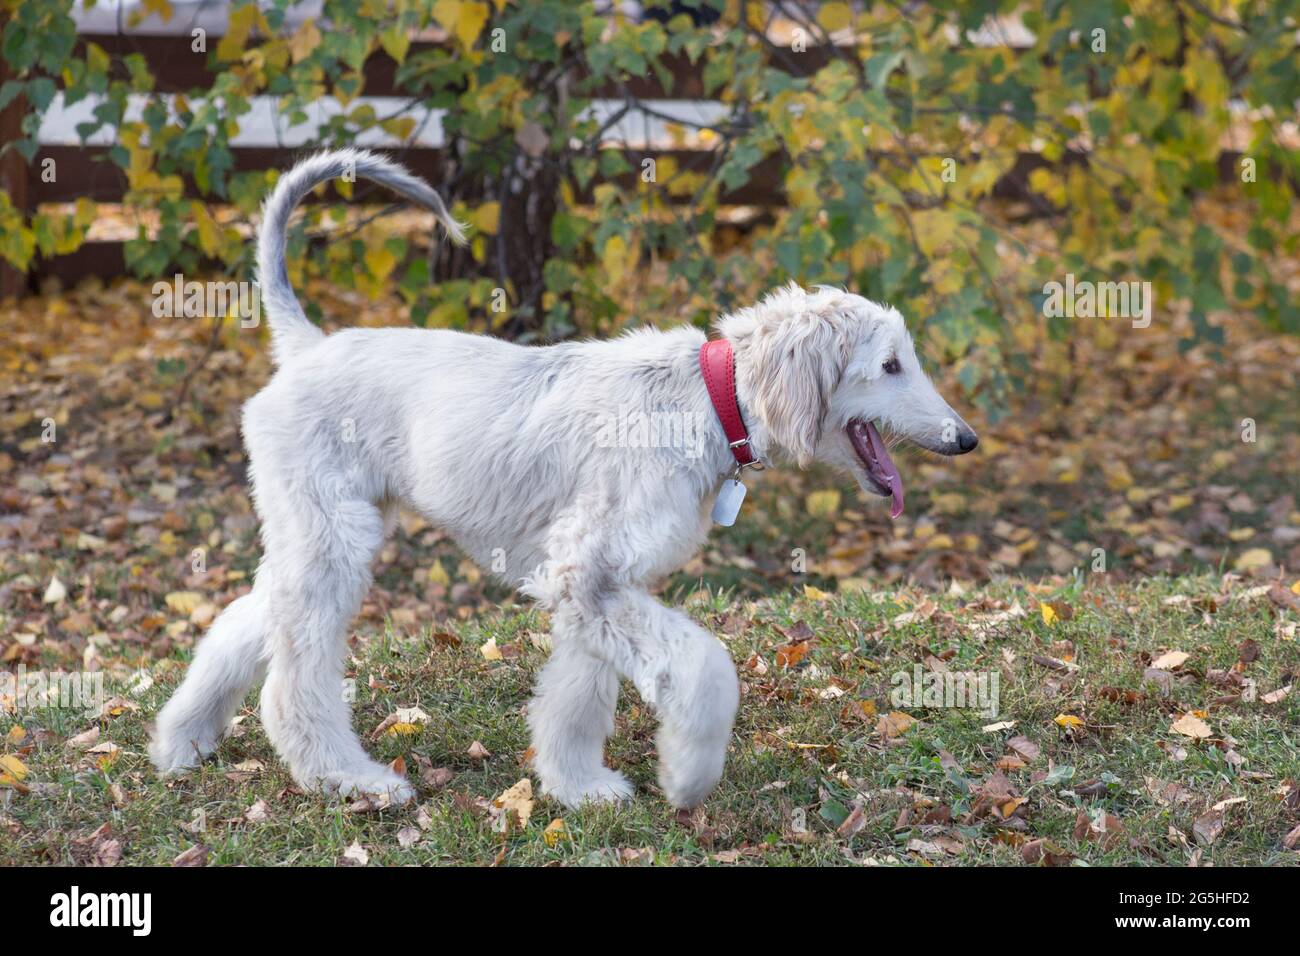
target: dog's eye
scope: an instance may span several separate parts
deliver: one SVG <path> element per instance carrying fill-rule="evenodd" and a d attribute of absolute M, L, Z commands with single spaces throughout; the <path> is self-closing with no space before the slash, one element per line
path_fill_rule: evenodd
<path fill-rule="evenodd" d="M 896 357 L 892 357 L 884 363 L 882 367 L 883 371 L 887 374 L 893 375 L 901 372 L 901 365 L 899 361 Z"/>

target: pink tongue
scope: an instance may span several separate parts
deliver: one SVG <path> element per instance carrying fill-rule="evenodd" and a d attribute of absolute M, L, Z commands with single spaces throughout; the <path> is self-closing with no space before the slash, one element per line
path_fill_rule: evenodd
<path fill-rule="evenodd" d="M 889 455 L 882 439 L 872 423 L 868 421 L 865 423 L 865 431 L 876 461 L 876 477 L 883 478 L 888 485 L 891 493 L 891 518 L 897 519 L 904 511 L 904 490 L 900 474 Z"/>

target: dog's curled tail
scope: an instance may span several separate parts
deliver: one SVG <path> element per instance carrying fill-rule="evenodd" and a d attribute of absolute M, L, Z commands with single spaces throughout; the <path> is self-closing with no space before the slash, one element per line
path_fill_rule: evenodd
<path fill-rule="evenodd" d="M 264 205 L 257 250 L 257 269 L 263 301 L 271 328 L 274 361 L 280 365 L 293 354 L 319 340 L 324 334 L 307 319 L 292 289 L 285 262 L 285 247 L 288 219 L 293 209 L 316 186 L 333 178 L 365 179 L 380 183 L 405 198 L 430 210 L 455 244 L 466 243 L 465 228 L 451 216 L 441 198 L 428 184 L 414 176 L 401 166 L 365 150 L 346 149 L 317 154 L 301 162 L 281 177 Z"/>

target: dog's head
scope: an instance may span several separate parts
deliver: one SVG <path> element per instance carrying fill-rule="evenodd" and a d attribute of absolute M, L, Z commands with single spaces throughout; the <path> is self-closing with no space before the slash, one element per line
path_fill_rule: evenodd
<path fill-rule="evenodd" d="M 804 467 L 815 459 L 850 471 L 864 491 L 894 499 L 891 512 L 896 518 L 903 506 L 903 484 L 877 428 L 877 422 L 893 435 L 940 454 L 955 455 L 973 451 L 978 441 L 976 434 L 938 393 L 920 365 L 900 313 L 852 294 L 824 287 L 808 292 L 793 284 L 769 295 L 757 305 L 719 319 L 718 330 L 731 342 L 735 356 L 737 385 L 744 403 L 771 443 Z"/>

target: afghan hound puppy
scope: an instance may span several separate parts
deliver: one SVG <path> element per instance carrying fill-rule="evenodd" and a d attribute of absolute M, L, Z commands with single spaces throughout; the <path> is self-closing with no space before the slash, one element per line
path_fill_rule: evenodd
<path fill-rule="evenodd" d="M 751 307 L 717 318 L 715 348 L 698 327 L 640 328 L 612 340 L 525 347 L 481 335 L 411 328 L 351 329 L 327 336 L 307 319 L 289 283 L 284 258 L 287 217 L 312 188 L 337 177 L 367 178 L 430 210 L 455 242 L 465 237 L 436 193 L 401 167 L 363 150 L 314 155 L 282 177 L 265 205 L 257 258 L 277 372 L 244 407 L 242 423 L 264 552 L 252 591 L 227 607 L 201 641 L 186 678 L 159 715 L 150 754 L 160 773 L 182 772 L 213 752 L 249 688 L 263 680 L 260 712 L 266 734 L 300 786 L 320 793 L 370 796 L 401 804 L 416 795 L 411 781 L 369 757 L 354 730 L 342 690 L 347 631 L 371 583 L 371 565 L 403 504 L 446 531 L 468 555 L 550 611 L 554 645 L 527 713 L 542 790 L 566 805 L 629 799 L 634 787 L 603 761 L 603 743 L 612 730 L 620 677 L 630 680 L 658 718 L 659 781 L 670 804 L 687 808 L 703 802 L 722 774 L 739 694 L 735 669 L 723 644 L 688 616 L 655 600 L 650 588 L 687 561 L 706 539 L 715 495 L 725 523 L 739 504 L 734 480 L 745 464 L 823 461 L 853 474 L 864 493 L 890 498 L 895 516 L 903 507 L 903 485 L 876 425 L 941 455 L 974 449 L 977 436 L 937 392 L 921 368 L 899 312 L 836 289 L 780 288 Z"/>

